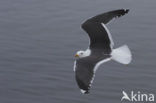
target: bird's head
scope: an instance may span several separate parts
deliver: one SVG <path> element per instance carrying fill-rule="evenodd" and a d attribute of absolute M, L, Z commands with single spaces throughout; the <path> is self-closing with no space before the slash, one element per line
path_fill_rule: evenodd
<path fill-rule="evenodd" d="M 82 50 L 77 52 L 75 56 L 75 57 L 80 58 L 88 56 L 92 53 L 91 52 L 88 48 L 86 51 L 82 51 Z"/>
<path fill-rule="evenodd" d="M 81 51 L 83 50 L 79 51 L 75 54 L 76 59 L 77 58 L 85 57 L 85 51 Z"/>

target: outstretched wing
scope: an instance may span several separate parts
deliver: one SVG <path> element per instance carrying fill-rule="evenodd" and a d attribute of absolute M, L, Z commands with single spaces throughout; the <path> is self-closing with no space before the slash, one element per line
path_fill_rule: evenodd
<path fill-rule="evenodd" d="M 109 53 L 113 47 L 114 45 L 111 35 L 109 31 L 105 25 L 106 24 L 112 19 L 116 17 L 119 17 L 125 15 L 130 10 L 126 10 L 122 9 L 121 10 L 117 10 L 104 13 L 91 18 L 84 22 L 81 27 L 87 32 L 90 38 L 90 49 L 94 49 L 94 48 L 98 49 L 102 49 Z"/>
<path fill-rule="evenodd" d="M 120 10 L 115 10 L 100 14 L 93 17 L 87 20 L 88 21 L 97 22 L 106 24 L 111 20 L 114 18 L 123 16 L 124 15 L 129 12 L 129 9 L 118 9 Z M 82 23 L 82 25 L 83 25 L 83 24 Z"/>
<path fill-rule="evenodd" d="M 93 82 L 94 74 L 94 67 L 95 65 L 86 61 L 85 59 L 83 60 L 84 59 L 80 59 L 76 61 L 75 64 L 74 69 L 75 67 L 75 75 L 76 81 L 82 93 L 86 94 L 89 93 L 89 90 L 91 86 L 92 80 Z"/>
<path fill-rule="evenodd" d="M 86 94 L 89 93 L 89 90 L 94 79 L 95 75 L 95 73 L 98 68 L 101 64 L 110 60 L 110 57 L 108 56 L 103 57 L 105 58 L 101 57 L 95 58 L 93 56 L 89 56 L 87 57 L 81 58 L 75 61 L 74 65 L 75 77 L 78 85 L 81 90 L 81 92 Z"/>

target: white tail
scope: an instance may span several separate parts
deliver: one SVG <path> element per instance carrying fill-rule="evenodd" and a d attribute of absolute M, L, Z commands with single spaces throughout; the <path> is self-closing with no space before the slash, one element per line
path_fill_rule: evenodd
<path fill-rule="evenodd" d="M 132 56 L 130 50 L 127 45 L 124 45 L 116 49 L 113 49 L 113 50 L 111 54 L 112 55 L 112 59 L 120 63 L 125 64 L 129 64 L 131 62 L 132 58 Z"/>

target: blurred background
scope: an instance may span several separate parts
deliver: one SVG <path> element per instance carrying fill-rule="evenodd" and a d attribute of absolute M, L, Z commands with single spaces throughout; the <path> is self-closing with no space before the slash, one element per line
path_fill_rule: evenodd
<path fill-rule="evenodd" d="M 129 93 L 132 91 L 139 91 L 142 93 L 151 93 L 156 94 L 156 54 L 155 56 L 156 50 L 155 46 L 156 44 L 156 12 L 155 14 L 156 6 L 156 0 L 0 0 L 0 103 L 120 103 L 123 90 Z M 88 36 L 80 27 L 83 22 L 88 18 L 104 12 L 121 8 L 130 9 L 130 12 L 126 15 L 114 21 L 107 25 L 113 37 L 115 44 L 115 48 L 125 44 L 129 46 L 133 55 L 133 59 L 132 63 L 126 66 L 112 61 L 101 65 L 96 74 L 90 95 L 85 95 L 81 94 L 79 89 L 76 84 L 73 69 L 74 55 L 77 50 L 85 50 L 88 46 Z"/>

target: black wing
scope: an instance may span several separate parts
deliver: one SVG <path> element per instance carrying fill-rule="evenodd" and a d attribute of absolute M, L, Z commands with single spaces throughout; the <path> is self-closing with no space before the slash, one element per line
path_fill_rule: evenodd
<path fill-rule="evenodd" d="M 75 75 L 76 81 L 78 85 L 81 90 L 81 92 L 85 93 L 85 94 L 89 93 L 89 90 L 91 86 L 92 80 L 93 82 L 94 74 L 94 70 L 95 62 L 88 61 L 87 58 L 83 58 L 78 60 L 77 60 L 74 67 L 75 67 Z"/>
<path fill-rule="evenodd" d="M 89 90 L 94 79 L 95 75 L 95 73 L 98 68 L 101 64 L 110 60 L 110 56 L 106 55 L 102 56 L 100 55 L 96 56 L 98 55 L 94 56 L 96 55 L 93 55 L 89 56 L 82 58 L 77 59 L 74 64 L 75 77 L 78 85 L 82 92 L 83 91 L 85 93 L 89 93 Z"/>
<path fill-rule="evenodd" d="M 97 22 L 106 24 L 111 20 L 114 18 L 123 16 L 129 12 L 129 9 L 118 9 L 120 10 L 115 10 L 100 14 L 89 19 L 87 21 Z M 82 23 L 82 25 L 83 25 L 83 24 Z"/>
<path fill-rule="evenodd" d="M 82 24 L 82 28 L 87 32 L 90 38 L 90 49 L 95 49 L 93 48 L 99 49 L 103 49 L 109 53 L 111 50 L 114 44 L 113 45 L 113 41 L 111 35 L 108 30 L 106 26 L 104 25 L 106 24 L 112 19 L 115 17 L 119 17 L 125 15 L 130 10 L 126 10 L 122 9 L 121 10 L 117 10 L 104 13 L 91 18 L 86 21 Z"/>

